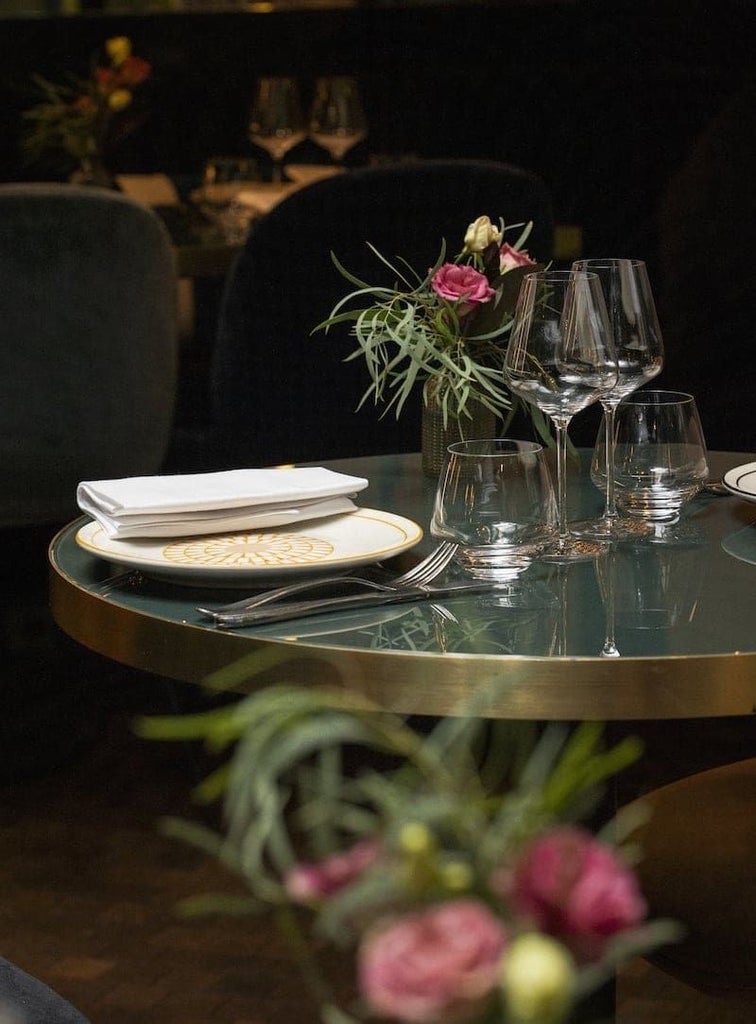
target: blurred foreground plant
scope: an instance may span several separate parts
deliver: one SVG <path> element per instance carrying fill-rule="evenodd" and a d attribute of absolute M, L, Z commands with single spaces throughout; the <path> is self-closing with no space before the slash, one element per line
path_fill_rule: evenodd
<path fill-rule="evenodd" d="M 508 1024 L 559 1024 L 573 1017 L 582 1000 L 605 983 L 622 961 L 673 939 L 678 929 L 669 922 L 650 922 L 631 864 L 635 852 L 625 841 L 638 822 L 617 818 L 594 835 L 578 822 L 596 814 L 605 781 L 636 759 L 641 749 L 632 738 L 606 750 L 600 725 L 584 724 L 573 731 L 549 725 L 538 738 L 526 723 L 486 722 L 469 709 L 425 731 L 353 694 L 295 686 L 272 686 L 225 708 L 194 716 L 144 719 L 137 726 L 142 736 L 160 739 L 202 739 L 214 753 L 232 749 L 230 761 L 201 785 L 197 794 L 207 801 L 223 795 L 226 827 L 222 835 L 187 821 L 168 820 L 165 831 L 202 847 L 244 878 L 251 896 L 235 906 L 226 898 L 199 897 L 183 907 L 187 912 L 271 909 L 299 953 L 326 1023 L 350 1024 L 376 1016 L 399 1021 L 445 1024 L 468 1021 Z M 338 1007 L 315 958 L 316 946 L 325 939 L 354 958 L 354 994 L 347 1007 Z M 345 769 L 344 753 L 357 747 L 367 755 L 362 770 Z"/>

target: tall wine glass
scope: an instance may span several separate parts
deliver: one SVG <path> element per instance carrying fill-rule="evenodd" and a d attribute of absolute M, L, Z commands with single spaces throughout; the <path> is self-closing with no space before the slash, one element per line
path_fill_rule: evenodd
<path fill-rule="evenodd" d="M 519 294 L 506 355 L 504 372 L 510 389 L 524 400 L 536 406 L 553 421 L 557 438 L 558 544 L 554 552 L 543 557 L 562 562 L 595 556 L 605 551 L 605 544 L 576 537 L 570 533 L 567 522 L 566 477 L 567 430 L 572 417 L 610 391 L 617 383 L 617 366 L 608 314 L 598 274 L 574 271 L 544 271 L 525 275 Z"/>
<path fill-rule="evenodd" d="M 273 162 L 272 180 L 278 184 L 283 179 L 283 159 L 292 148 L 306 138 L 306 124 L 301 103 L 299 89 L 296 79 L 289 77 L 264 77 L 258 80 L 249 121 L 249 135 L 252 142 L 268 152 Z"/>
<path fill-rule="evenodd" d="M 314 142 L 328 151 L 334 163 L 341 164 L 346 153 L 367 135 L 367 123 L 357 82 L 353 77 L 345 76 L 317 78 L 315 92 L 310 112 L 309 133 Z"/>
<path fill-rule="evenodd" d="M 662 337 L 645 262 L 634 259 L 589 259 L 574 261 L 573 270 L 595 273 L 600 279 L 611 322 L 618 367 L 618 380 L 614 388 L 600 399 L 603 409 L 605 464 L 605 510 L 598 520 L 572 525 L 573 532 L 603 538 L 628 536 L 636 532 L 633 523 L 620 519 L 615 500 L 614 441 L 616 411 L 621 400 L 661 373 L 664 357 Z"/>

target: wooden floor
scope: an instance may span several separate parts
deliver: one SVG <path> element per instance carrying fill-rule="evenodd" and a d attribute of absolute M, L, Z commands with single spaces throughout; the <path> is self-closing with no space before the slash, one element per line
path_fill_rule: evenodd
<path fill-rule="evenodd" d="M 93 736 L 64 764 L 3 782 L 0 797 L 0 954 L 40 978 L 75 1004 L 95 1024 L 309 1024 L 317 1019 L 284 946 L 266 921 L 247 918 L 182 921 L 175 914 L 175 904 L 182 897 L 209 891 L 242 892 L 241 886 L 208 858 L 158 833 L 157 823 L 162 814 L 199 815 L 187 796 L 200 768 L 195 750 L 138 740 L 129 726 L 135 713 L 169 710 L 176 693 L 155 682 L 104 667 L 103 679 L 80 702 L 76 715 L 91 722 Z M 637 960 L 624 970 L 619 982 L 620 1024 L 751 1024 L 753 1018 L 735 1013 Z M 45 737 L 29 735 L 29 743 L 44 754 Z M 71 724 L 63 715 L 60 728 Z"/>

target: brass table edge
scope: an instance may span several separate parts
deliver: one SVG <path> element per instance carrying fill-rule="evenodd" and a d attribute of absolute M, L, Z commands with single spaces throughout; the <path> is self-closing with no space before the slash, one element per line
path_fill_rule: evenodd
<path fill-rule="evenodd" d="M 249 677 L 235 689 L 248 690 L 286 676 L 285 665 L 298 663 L 297 674 L 312 683 L 324 683 L 351 688 L 401 713 L 441 715 L 457 712 L 462 703 L 487 688 L 487 701 L 478 712 L 490 717 L 567 720 L 583 718 L 599 720 L 673 719 L 748 715 L 756 713 L 756 652 L 707 655 L 617 658 L 558 656 L 552 657 L 456 653 L 359 651 L 296 640 L 261 638 L 186 622 L 179 622 L 124 607 L 95 594 L 63 572 L 54 559 L 55 538 L 50 545 L 50 598 L 54 619 L 69 636 L 94 651 L 136 669 L 200 685 L 241 658 L 252 664 Z M 276 649 L 279 663 L 273 673 L 255 673 L 253 653 Z M 427 668 L 440 657 L 447 663 L 442 679 Z"/>

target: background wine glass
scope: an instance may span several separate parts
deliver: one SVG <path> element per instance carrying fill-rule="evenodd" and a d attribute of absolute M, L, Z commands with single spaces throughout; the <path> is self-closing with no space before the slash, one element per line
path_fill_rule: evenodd
<path fill-rule="evenodd" d="M 608 314 L 599 277 L 595 274 L 575 271 L 544 271 L 525 275 L 518 297 L 504 367 L 505 376 L 512 391 L 544 412 L 554 423 L 557 437 L 558 545 L 554 553 L 543 556 L 551 560 L 568 561 L 602 554 L 606 545 L 572 536 L 567 525 L 566 476 L 567 428 L 573 416 L 611 390 L 617 382 L 617 368 Z"/>
<path fill-rule="evenodd" d="M 633 259 L 588 259 L 573 262 L 573 270 L 596 273 L 600 280 L 611 323 L 618 368 L 618 380 L 614 388 L 600 399 L 603 408 L 602 443 L 605 454 L 603 481 L 605 485 L 605 509 L 600 519 L 572 525 L 573 532 L 600 537 L 618 537 L 635 533 L 632 522 L 620 520 L 615 498 L 614 443 L 616 411 L 620 401 L 657 376 L 663 367 L 663 341 L 645 262 Z"/>
<path fill-rule="evenodd" d="M 306 138 L 306 125 L 297 81 L 290 77 L 264 77 L 258 80 L 249 122 L 249 137 L 254 144 L 266 150 L 272 158 L 273 163 L 272 180 L 277 183 L 283 180 L 283 159 L 290 150 Z"/>
<path fill-rule="evenodd" d="M 310 112 L 309 133 L 314 142 L 328 151 L 335 164 L 341 163 L 346 153 L 367 136 L 367 122 L 357 82 L 352 76 L 319 77 L 316 82 L 315 93 Z"/>

